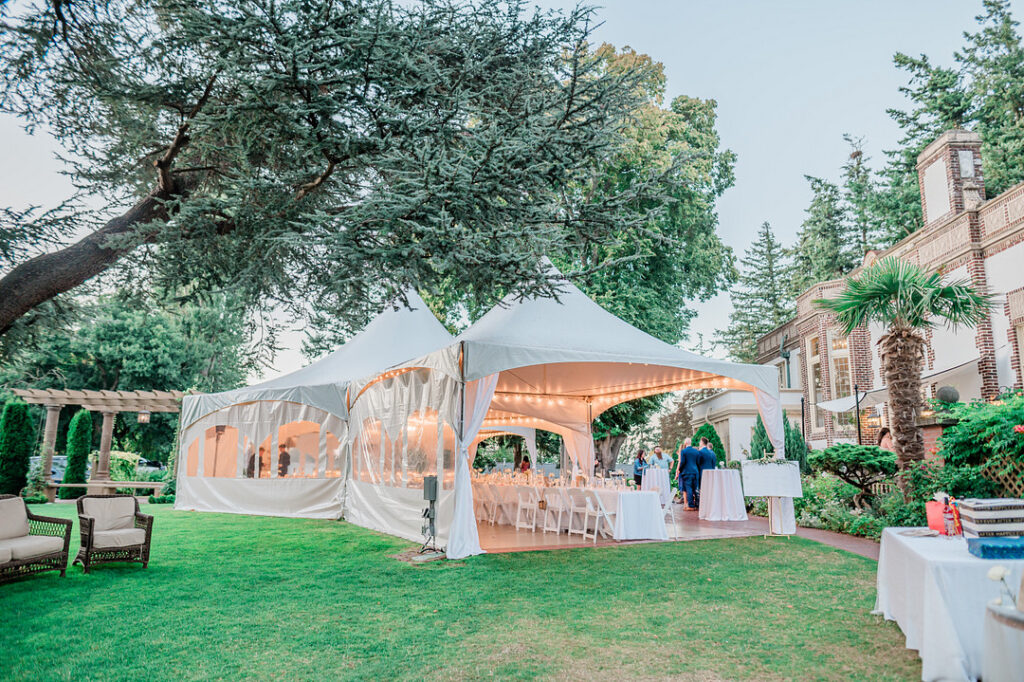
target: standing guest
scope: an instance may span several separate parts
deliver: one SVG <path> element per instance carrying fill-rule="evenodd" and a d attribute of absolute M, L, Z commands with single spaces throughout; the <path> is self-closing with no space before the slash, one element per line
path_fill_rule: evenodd
<path fill-rule="evenodd" d="M 637 487 L 641 487 L 643 472 L 648 467 L 644 450 L 640 449 L 637 453 L 633 466 L 633 470 L 634 480 Z"/>
<path fill-rule="evenodd" d="M 529 471 L 531 465 L 530 462 L 529 457 L 524 455 L 521 462 L 520 467 L 520 472 L 525 473 Z"/>
<path fill-rule="evenodd" d="M 279 444 L 278 463 L 278 477 L 282 478 L 287 476 L 290 468 L 291 457 L 285 444 Z"/>
<path fill-rule="evenodd" d="M 891 433 L 888 427 L 883 427 L 879 433 L 878 438 L 878 447 L 884 450 L 890 451 L 894 450 Z"/>
<path fill-rule="evenodd" d="M 655 446 L 651 457 L 648 462 L 648 466 L 657 467 L 667 470 L 671 470 L 671 466 L 673 462 L 673 458 L 665 456 L 660 446 Z"/>
<path fill-rule="evenodd" d="M 717 458 L 707 438 L 701 437 L 698 462 L 698 469 L 699 469 L 695 492 L 695 505 L 699 507 L 701 481 L 702 483 L 703 472 L 708 469 L 715 469 L 717 462 Z"/>
<path fill-rule="evenodd" d="M 692 446 L 692 438 L 686 438 L 683 447 L 679 453 L 679 490 L 685 497 L 686 510 L 695 510 L 697 501 L 696 492 L 700 473 L 699 465 L 700 457 L 700 451 Z"/>

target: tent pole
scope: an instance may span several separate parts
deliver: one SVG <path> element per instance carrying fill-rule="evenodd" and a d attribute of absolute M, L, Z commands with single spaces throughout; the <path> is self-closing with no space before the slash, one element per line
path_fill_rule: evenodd
<path fill-rule="evenodd" d="M 459 449 L 461 450 L 463 444 L 464 434 L 464 421 L 465 381 L 465 345 L 464 341 L 460 341 L 459 368 L 460 377 L 459 388 Z"/>

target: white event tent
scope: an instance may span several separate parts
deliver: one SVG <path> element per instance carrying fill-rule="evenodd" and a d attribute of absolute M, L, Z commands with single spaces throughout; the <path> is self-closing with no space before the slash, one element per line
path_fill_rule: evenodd
<path fill-rule="evenodd" d="M 609 313 L 564 279 L 558 299 L 506 299 L 463 333 L 451 345 L 350 386 L 350 432 L 353 445 L 353 481 L 372 481 L 385 473 L 378 467 L 379 437 L 370 427 L 381 419 L 392 422 L 391 430 L 405 426 L 411 435 L 426 430 L 440 441 L 442 429 L 452 428 L 458 454 L 453 477 L 444 479 L 445 490 L 454 489 L 454 506 L 449 527 L 440 527 L 438 537 L 447 539 L 447 556 L 458 558 L 481 552 L 474 518 L 468 449 L 483 429 L 498 429 L 502 424 L 540 428 L 561 434 L 578 472 L 585 476 L 593 471 L 594 447 L 590 427 L 592 420 L 616 404 L 640 397 L 673 391 L 717 387 L 752 391 L 778 457 L 784 457 L 784 434 L 777 375 L 773 368 L 705 358 L 654 338 Z"/>
<path fill-rule="evenodd" d="M 176 508 L 197 510 L 346 519 L 359 525 L 411 539 L 420 539 L 424 476 L 438 475 L 437 539 L 453 559 L 480 553 L 469 472 L 470 454 L 481 439 L 503 432 L 530 435 L 536 427 L 561 434 L 577 476 L 593 472 L 594 448 L 591 422 L 611 406 L 639 397 L 681 390 L 718 387 L 752 391 L 778 457 L 784 456 L 783 421 L 775 369 L 708 359 L 658 340 L 611 315 L 564 279 L 558 299 L 506 299 L 454 340 L 415 294 L 408 296 L 413 309 L 387 310 L 342 348 L 310 366 L 274 381 L 221 394 L 186 396 L 182 409 Z"/>
<path fill-rule="evenodd" d="M 409 307 L 388 308 L 340 349 L 293 373 L 249 387 L 215 394 L 185 395 L 180 420 L 179 457 L 176 508 L 182 509 L 317 518 L 339 518 L 343 515 L 348 471 L 348 419 L 347 390 L 351 380 L 381 371 L 407 359 L 450 345 L 453 339 L 415 292 L 407 292 Z"/>

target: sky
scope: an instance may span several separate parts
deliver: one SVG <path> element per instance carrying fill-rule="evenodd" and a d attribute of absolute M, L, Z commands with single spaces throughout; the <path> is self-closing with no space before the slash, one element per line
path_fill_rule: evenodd
<path fill-rule="evenodd" d="M 804 175 L 814 175 L 837 181 L 848 150 L 843 134 L 864 137 L 870 163 L 881 165 L 884 150 L 894 147 L 901 134 L 885 110 L 906 106 L 898 87 L 906 83 L 905 74 L 894 67 L 891 58 L 898 51 L 913 55 L 926 54 L 937 64 L 952 64 L 952 53 L 963 44 L 962 32 L 975 29 L 974 17 L 982 11 L 981 0 L 715 0 L 607 0 L 599 7 L 596 39 L 620 47 L 629 46 L 665 64 L 668 99 L 680 94 L 717 100 L 718 126 L 723 146 L 737 153 L 736 183 L 718 202 L 719 235 L 740 257 L 761 223 L 769 220 L 781 241 L 792 244 L 811 196 Z M 0 117 L 0 205 L 21 208 L 31 204 L 54 206 L 70 193 L 70 180 L 61 176 L 55 143 L 43 134 L 25 135 L 11 117 Z M 731 306 L 727 293 L 693 306 L 697 312 L 688 346 L 702 333 L 706 339 L 727 325 Z M 283 335 L 284 349 L 259 378 L 270 378 L 303 366 L 300 332 Z M 577 3 L 558 0 L 537 0 L 541 7 L 570 8 Z M 1014 15 L 1024 19 L 1024 0 L 1013 0 Z"/>

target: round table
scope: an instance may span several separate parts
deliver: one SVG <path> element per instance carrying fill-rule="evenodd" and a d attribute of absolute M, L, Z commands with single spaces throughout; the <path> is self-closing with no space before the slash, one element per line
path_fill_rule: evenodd
<path fill-rule="evenodd" d="M 733 469 L 707 469 L 703 471 L 700 486 L 699 519 L 710 521 L 747 521 L 747 516 L 739 472 Z"/>
<path fill-rule="evenodd" d="M 660 501 L 663 506 L 671 501 L 672 493 L 668 470 L 657 466 L 650 466 L 644 470 L 641 486 L 642 491 L 656 490 L 658 492 Z"/>

